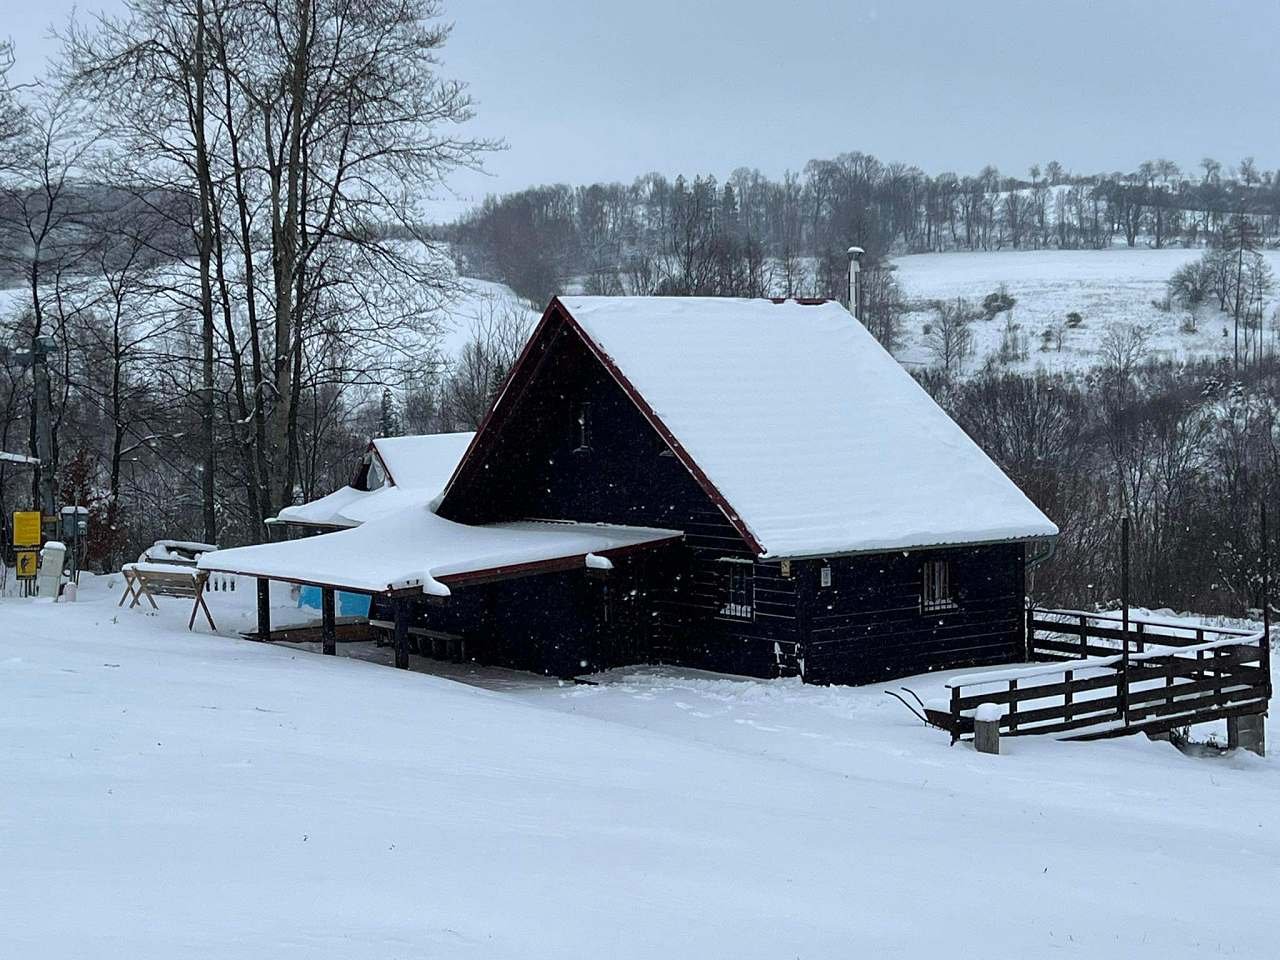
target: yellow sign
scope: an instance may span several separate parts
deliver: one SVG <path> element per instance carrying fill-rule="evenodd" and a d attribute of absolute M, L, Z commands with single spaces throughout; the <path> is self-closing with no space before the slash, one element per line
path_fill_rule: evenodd
<path fill-rule="evenodd" d="M 41 514 L 37 511 L 14 511 L 13 516 L 13 545 L 19 547 L 39 546 L 41 542 Z"/>
<path fill-rule="evenodd" d="M 37 574 L 37 550 L 18 550 L 16 554 L 16 574 L 19 579 L 34 579 Z"/>

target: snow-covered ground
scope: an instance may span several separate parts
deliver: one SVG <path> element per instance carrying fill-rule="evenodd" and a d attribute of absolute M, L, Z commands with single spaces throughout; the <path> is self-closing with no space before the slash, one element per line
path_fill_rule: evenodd
<path fill-rule="evenodd" d="M 1016 738 L 999 758 L 981 755 L 920 724 L 878 688 L 819 688 L 646 667 L 602 676 L 600 686 L 567 686 L 519 674 L 449 667 L 470 683 L 184 630 L 187 603 L 162 599 L 158 616 L 114 607 L 119 584 L 106 577 L 87 584 L 76 604 L 0 599 L 0 955 L 19 957 L 237 958 L 544 957 L 1008 957 L 1159 958 L 1272 955 L 1280 934 L 1275 882 L 1280 853 L 1280 767 L 1247 754 L 1197 760 L 1141 738 L 1092 745 Z M 210 596 L 214 615 L 227 633 L 248 624 L 252 590 Z M 946 675 L 911 681 L 926 697 Z"/>
<path fill-rule="evenodd" d="M 1165 312 L 1152 304 L 1166 296 L 1166 282 L 1178 267 L 1203 255 L 1203 249 L 1114 247 L 1104 250 L 957 252 L 896 257 L 897 278 L 910 301 L 943 300 L 963 297 L 977 304 L 1003 284 L 1017 301 L 1012 318 L 1029 338 L 1030 358 L 1011 364 L 1009 369 L 1063 371 L 1085 369 L 1096 364 L 1102 339 L 1115 324 L 1136 324 L 1150 329 L 1149 354 L 1152 358 L 1177 359 L 1225 355 L 1232 347 L 1223 330 L 1232 326 L 1231 317 L 1218 311 L 1215 304 L 1202 307 L 1198 313 L 1199 329 L 1194 334 L 1180 331 L 1187 311 L 1178 308 Z M 904 318 L 905 343 L 896 355 L 910 367 L 934 362 L 923 335 L 923 325 L 937 321 L 933 310 L 910 311 Z M 986 357 L 998 353 L 1007 318 L 1003 313 L 992 320 L 973 322 L 974 355 L 965 365 L 966 371 L 978 368 Z M 1062 350 L 1041 351 L 1041 333 L 1047 328 L 1061 328 L 1069 311 L 1082 314 L 1083 325 L 1066 331 Z M 1280 250 L 1265 253 L 1272 270 L 1280 275 Z M 1263 310 L 1268 323 L 1278 301 L 1274 300 Z"/>

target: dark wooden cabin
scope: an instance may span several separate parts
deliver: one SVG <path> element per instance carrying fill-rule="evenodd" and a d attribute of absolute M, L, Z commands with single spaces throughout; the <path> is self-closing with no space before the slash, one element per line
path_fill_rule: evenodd
<path fill-rule="evenodd" d="M 1018 659 L 1023 654 L 1025 541 L 1056 535 L 1056 530 L 849 315 L 833 304 L 568 298 L 554 300 L 447 488 L 438 513 L 462 524 L 480 524 L 524 518 L 547 518 L 676 529 L 685 533 L 681 546 L 641 558 L 573 601 L 564 594 L 573 587 L 540 579 L 495 588 L 492 609 L 557 611 L 541 627 L 567 648 L 550 670 L 597 669 L 639 661 L 672 663 L 761 677 L 799 675 L 816 682 L 862 682 L 943 667 Z M 644 345 L 645 365 L 666 355 L 713 362 L 725 353 L 715 346 L 725 326 L 740 339 L 733 356 L 753 351 L 752 334 L 761 324 L 788 326 L 802 339 L 809 319 L 818 325 L 811 347 L 816 352 L 833 346 L 823 334 L 832 323 L 861 334 L 853 346 L 909 401 L 902 417 L 909 426 L 919 411 L 948 427 L 957 455 L 979 463 L 986 485 L 975 494 L 1006 501 L 1009 515 L 995 523 L 1018 535 L 995 541 L 986 528 L 972 534 L 985 542 L 922 542 L 886 551 L 856 551 L 773 556 L 709 474 L 627 373 L 627 354 L 612 355 L 574 316 L 594 311 L 595 327 L 628 324 Z M 755 424 L 745 411 L 713 416 L 720 428 L 750 434 Z M 725 373 L 708 371 L 705 397 L 688 390 L 698 403 L 714 406 Z M 494 659 L 513 661 L 509 629 L 489 633 L 505 650 Z M 763 447 L 753 470 L 787 472 Z M 470 615 L 445 615 L 452 629 L 465 631 Z M 551 605 L 536 599 L 544 586 L 558 597 Z M 577 655 L 572 638 L 594 634 Z M 804 398 L 779 395 L 773 403 L 801 403 Z M 794 496 L 804 497 L 807 485 L 796 478 Z M 803 423 L 789 442 L 804 444 Z M 856 419 L 863 412 L 848 408 L 837 413 Z M 955 538 L 945 522 L 940 536 Z M 525 655 L 521 666 L 540 666 Z M 762 431 L 761 445 L 775 441 Z"/>
<path fill-rule="evenodd" d="M 711 299 L 564 297 L 552 301 L 438 501 L 437 515 L 452 524 L 481 528 L 530 519 L 655 529 L 678 534 L 609 556 L 608 564 L 556 561 L 442 577 L 447 598 L 390 590 L 375 602 L 374 620 L 391 621 L 390 607 L 404 604 L 421 652 L 439 651 L 438 637 L 458 638 L 469 659 L 570 677 L 633 663 L 668 663 L 761 677 L 794 676 L 821 683 L 861 683 L 938 668 L 1018 660 L 1024 653 L 1024 584 L 1029 552 L 1057 535 L 1053 525 L 839 304 Z"/>

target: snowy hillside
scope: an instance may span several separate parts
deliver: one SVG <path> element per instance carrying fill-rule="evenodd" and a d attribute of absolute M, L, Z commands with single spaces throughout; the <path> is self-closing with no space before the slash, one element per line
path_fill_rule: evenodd
<path fill-rule="evenodd" d="M 1202 249 L 1132 249 L 1117 246 L 1107 250 L 960 252 L 896 257 L 896 276 L 907 298 L 920 308 L 904 316 L 905 342 L 897 357 L 910 367 L 934 364 L 922 329 L 937 318 L 921 301 L 967 298 L 977 304 L 1003 284 L 1017 301 L 1012 318 L 1029 337 L 1029 359 L 1008 365 L 1011 370 L 1077 370 L 1095 365 L 1102 340 L 1115 323 L 1139 324 L 1150 329 L 1149 354 L 1152 358 L 1175 359 L 1220 356 L 1231 350 L 1231 340 L 1222 334 L 1232 319 L 1212 306 L 1201 307 L 1197 333 L 1181 332 L 1185 310 L 1162 311 L 1152 304 L 1166 296 L 1166 282 L 1178 267 L 1202 256 Z M 966 371 L 978 368 L 986 357 L 998 353 L 1007 318 L 1003 314 L 990 321 L 978 321 L 971 325 L 975 340 L 974 355 L 965 365 Z M 1041 333 L 1047 328 L 1062 327 L 1069 311 L 1082 314 L 1082 326 L 1065 330 L 1062 349 L 1041 350 Z M 1280 274 L 1280 250 L 1265 254 L 1272 269 Z M 1274 299 L 1263 312 L 1269 319 L 1277 303 Z"/>
<path fill-rule="evenodd" d="M 1280 935 L 1273 880 L 1279 855 L 1280 773 L 1274 761 L 1246 755 L 1197 760 L 1143 739 L 1097 744 L 1010 740 L 1002 757 L 981 756 L 920 725 L 878 688 L 820 688 L 649 668 L 602 676 L 601 686 L 567 686 L 497 670 L 464 678 L 482 686 L 184 630 L 186 602 L 162 600 L 159 616 L 117 610 L 114 584 L 97 580 L 74 605 L 0 599 L 0 763 L 6 785 L 0 796 L 0 920 L 6 956 L 49 958 L 345 958 L 446 957 L 777 958 L 974 956 L 1116 958 L 1268 957 Z M 249 617 L 252 589 L 210 595 L 214 615 L 229 633 Z M 928 695 L 944 676 L 907 682 Z"/>

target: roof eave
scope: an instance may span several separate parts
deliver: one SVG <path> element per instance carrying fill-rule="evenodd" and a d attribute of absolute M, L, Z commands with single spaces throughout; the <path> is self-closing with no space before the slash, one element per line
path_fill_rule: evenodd
<path fill-rule="evenodd" d="M 1042 541 L 1056 541 L 1061 531 L 1051 534 L 1043 533 L 1018 536 L 968 540 L 953 540 L 905 545 L 882 546 L 863 548 L 812 552 L 808 551 L 771 553 L 767 552 L 758 554 L 756 559 L 763 561 L 827 559 L 836 557 L 857 556 L 932 550 L 958 549 L 1006 544 L 1021 544 Z"/>

